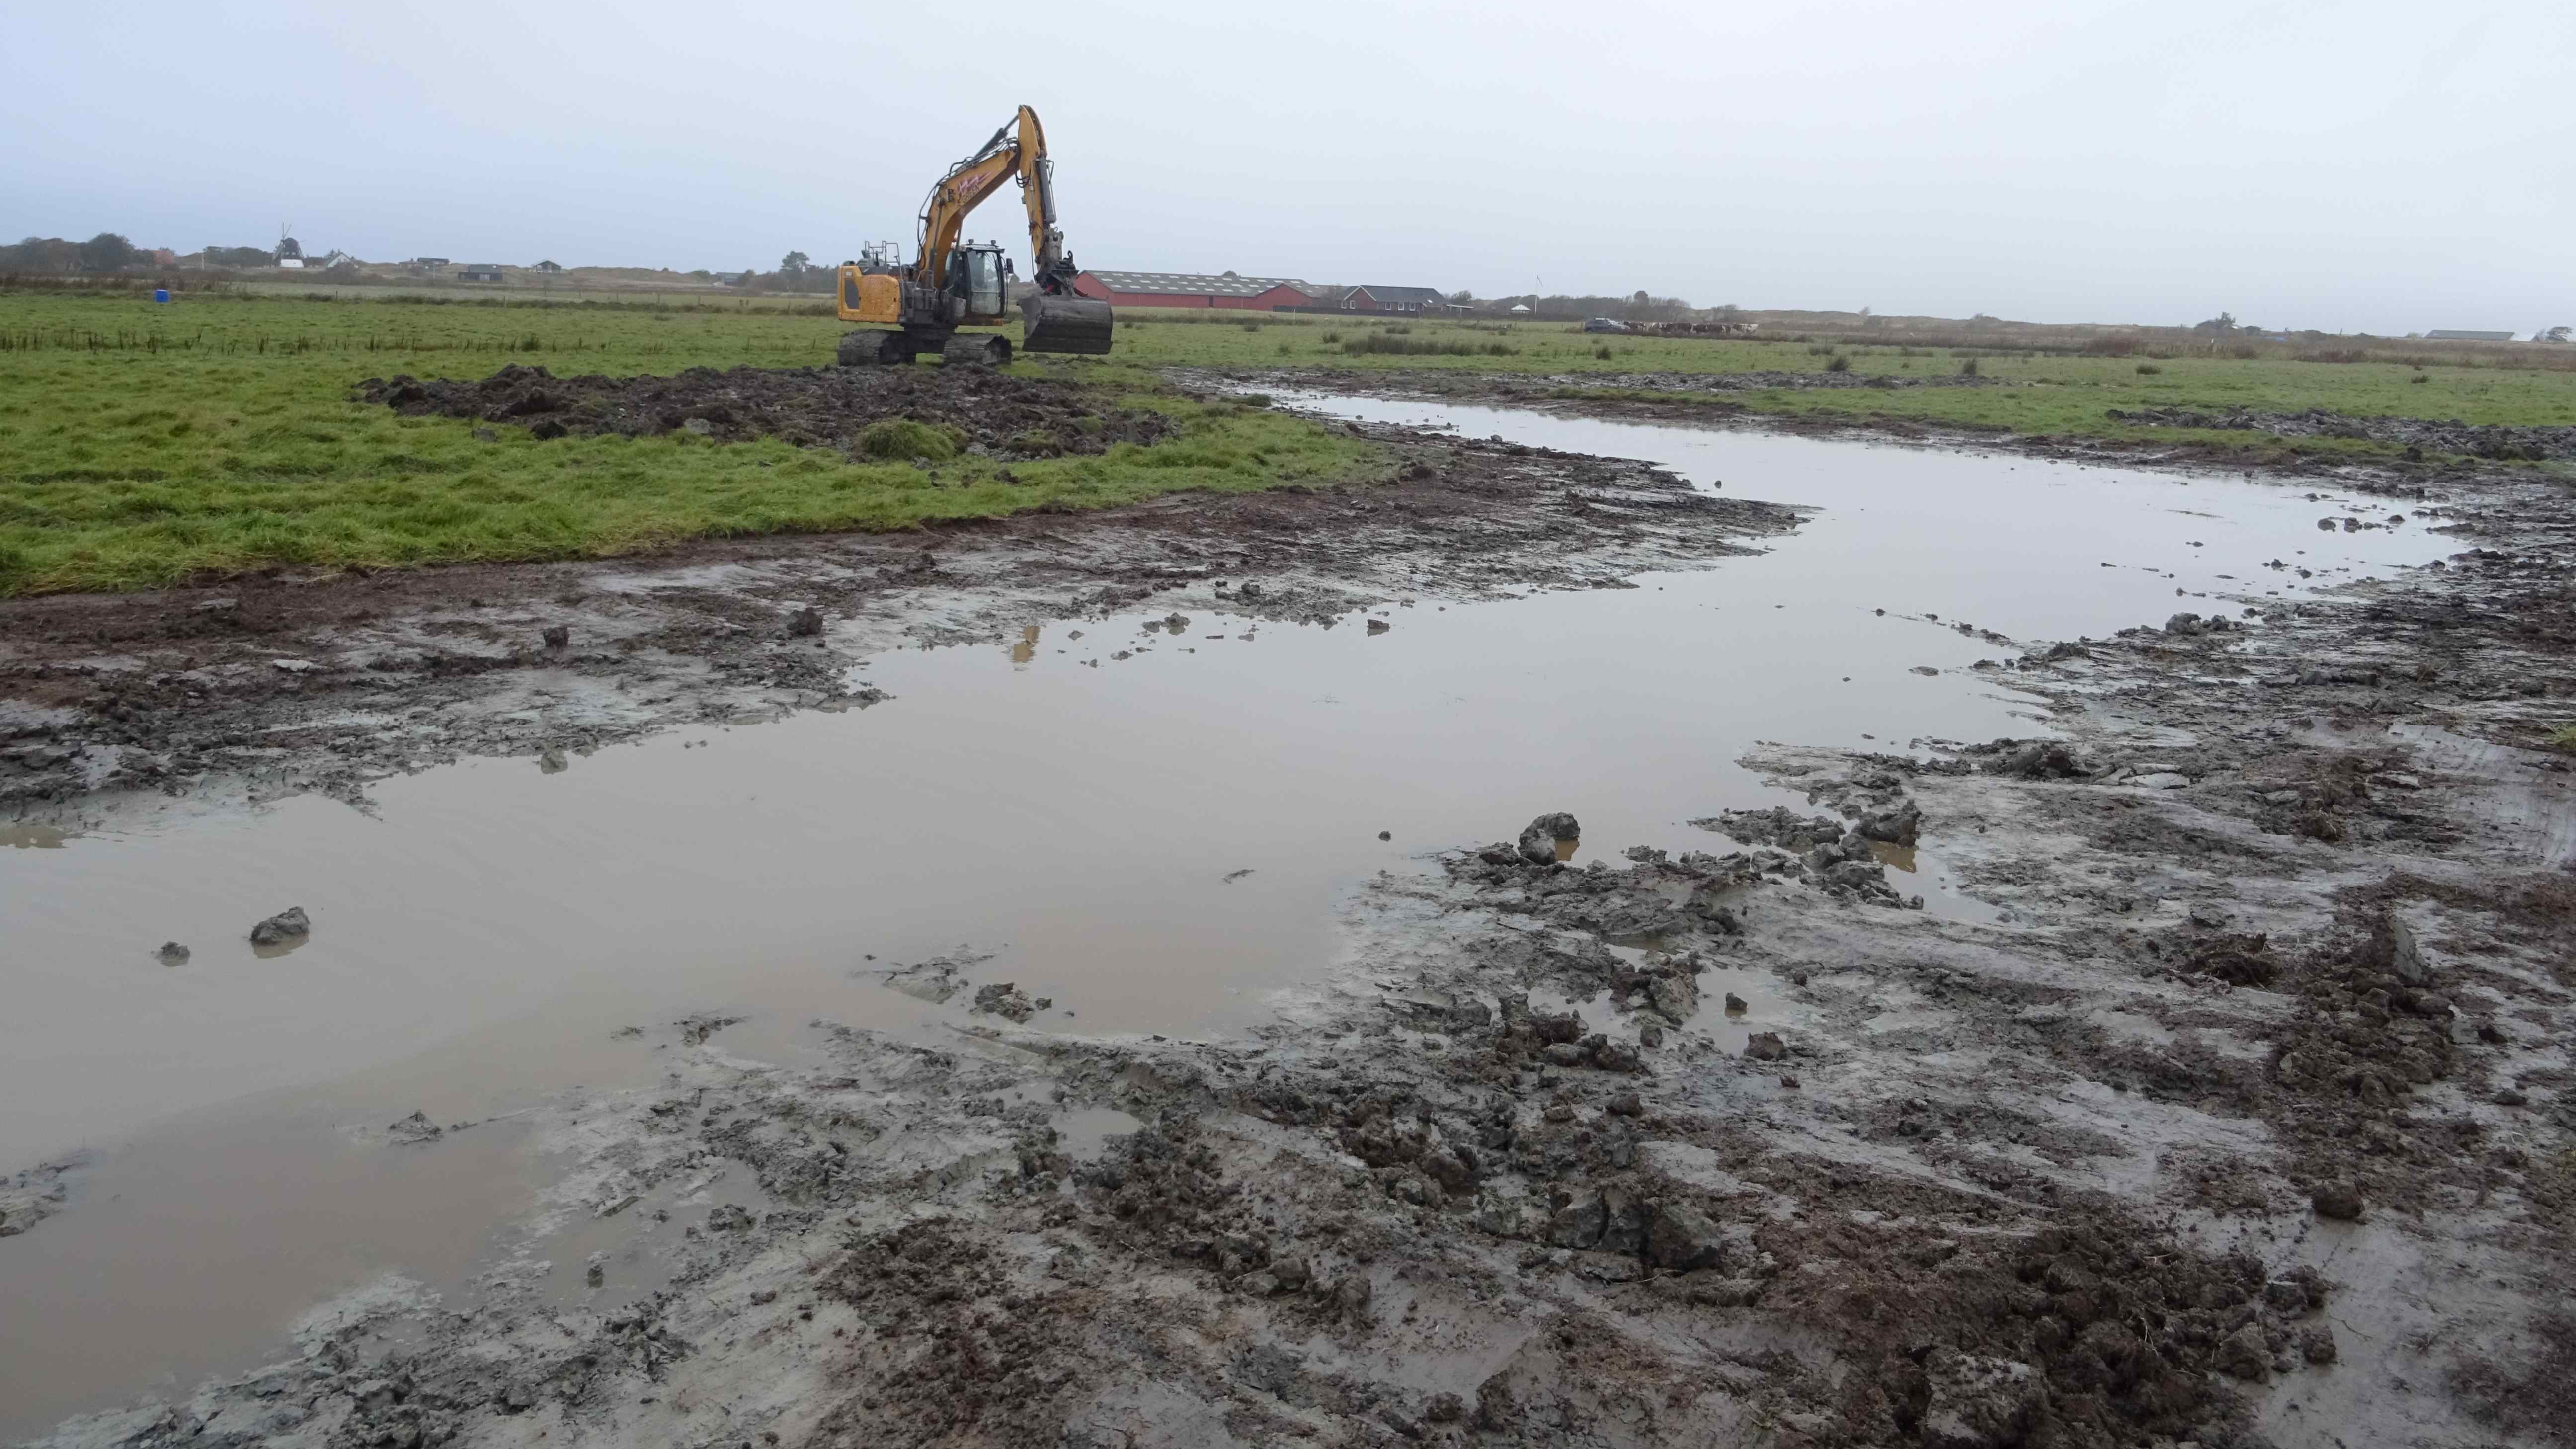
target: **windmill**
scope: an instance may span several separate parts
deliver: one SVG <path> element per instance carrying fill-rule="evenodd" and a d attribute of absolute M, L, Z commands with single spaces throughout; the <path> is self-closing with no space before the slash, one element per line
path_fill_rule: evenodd
<path fill-rule="evenodd" d="M 291 222 L 281 222 L 281 239 L 275 253 L 278 266 L 287 269 L 301 269 L 304 265 L 304 253 L 300 243 L 291 233 L 292 229 Z"/>

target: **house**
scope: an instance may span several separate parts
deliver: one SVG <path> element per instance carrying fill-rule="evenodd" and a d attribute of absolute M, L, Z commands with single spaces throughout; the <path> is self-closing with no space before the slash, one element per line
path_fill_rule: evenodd
<path fill-rule="evenodd" d="M 2424 335 L 2427 340 L 2479 341 L 2486 342 L 2511 342 L 2516 335 L 2510 331 L 2447 330 L 2431 330 Z"/>
<path fill-rule="evenodd" d="M 421 271 L 433 271 L 445 269 L 452 264 L 449 258 L 424 256 L 413 259 L 409 264 L 411 268 Z"/>
<path fill-rule="evenodd" d="M 1435 288 L 1371 285 L 1354 287 L 1337 299 L 1337 305 L 1341 310 L 1411 315 L 1442 310 L 1445 299 Z"/>
<path fill-rule="evenodd" d="M 1118 306 L 1271 310 L 1312 304 L 1315 291 L 1300 279 L 1244 277 L 1230 271 L 1217 275 L 1085 270 L 1073 282 L 1075 293 Z"/>
<path fill-rule="evenodd" d="M 564 270 L 559 264 L 551 260 L 542 260 L 535 265 L 535 270 L 548 274 L 559 274 Z"/>
<path fill-rule="evenodd" d="M 464 282 L 476 282 L 499 283 L 505 279 L 499 264 L 468 264 L 454 273 L 456 280 Z"/>

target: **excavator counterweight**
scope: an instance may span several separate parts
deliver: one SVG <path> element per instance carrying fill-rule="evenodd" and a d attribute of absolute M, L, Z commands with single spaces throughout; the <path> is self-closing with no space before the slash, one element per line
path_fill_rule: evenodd
<path fill-rule="evenodd" d="M 1012 349 L 1007 338 L 959 332 L 959 328 L 1002 324 L 1011 268 L 997 244 L 961 242 L 963 220 L 1008 177 L 1017 178 L 1027 207 L 1035 291 L 1021 300 L 1025 351 L 1106 355 L 1115 336 L 1112 309 L 1104 302 L 1080 296 L 1073 287 L 1079 270 L 1063 246 L 1042 129 L 1034 112 L 1025 105 L 976 152 L 954 166 L 934 186 L 921 214 L 915 261 L 904 265 L 876 250 L 841 266 L 838 315 L 845 320 L 900 329 L 845 333 L 838 354 L 844 366 L 905 362 L 932 351 L 951 363 L 998 364 L 1009 360 Z"/>

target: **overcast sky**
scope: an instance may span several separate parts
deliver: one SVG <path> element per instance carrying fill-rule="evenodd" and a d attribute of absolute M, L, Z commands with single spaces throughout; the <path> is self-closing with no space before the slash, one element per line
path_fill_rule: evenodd
<path fill-rule="evenodd" d="M 2267 326 L 2386 332 L 2576 324 L 2576 3 L 2015 0 L 1973 7 L 1906 0 L 1230 5 L 1205 0 L 799 6 L 543 3 L 145 3 L 15 11 L 0 54 L 0 228 L 8 237 L 122 231 L 146 246 L 272 245 L 282 220 L 317 254 L 744 269 L 797 249 L 836 262 L 872 236 L 910 237 L 921 193 L 1024 101 L 1046 120 L 1072 251 L 1085 265 L 1513 291 L 1675 293 L 1696 302 L 2066 321 L 2190 323 L 2224 308 Z M 969 222 L 975 235 L 1018 236 L 1016 208 L 997 202 Z"/>

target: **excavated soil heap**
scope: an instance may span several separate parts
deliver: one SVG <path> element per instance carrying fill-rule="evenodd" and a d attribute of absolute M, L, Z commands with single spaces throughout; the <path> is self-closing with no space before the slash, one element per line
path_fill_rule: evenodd
<path fill-rule="evenodd" d="M 433 415 L 522 424 L 541 439 L 576 434 L 654 435 L 683 429 L 724 442 L 771 437 L 802 446 L 854 446 L 869 425 L 898 418 L 953 431 L 965 449 L 1025 456 L 1101 453 L 1116 442 L 1152 443 L 1173 431 L 1160 414 L 1106 405 L 1096 389 L 970 367 L 927 367 L 688 370 L 673 376 L 553 376 L 544 368 L 513 365 L 479 381 L 374 377 L 358 385 L 358 397 L 408 415 Z"/>

